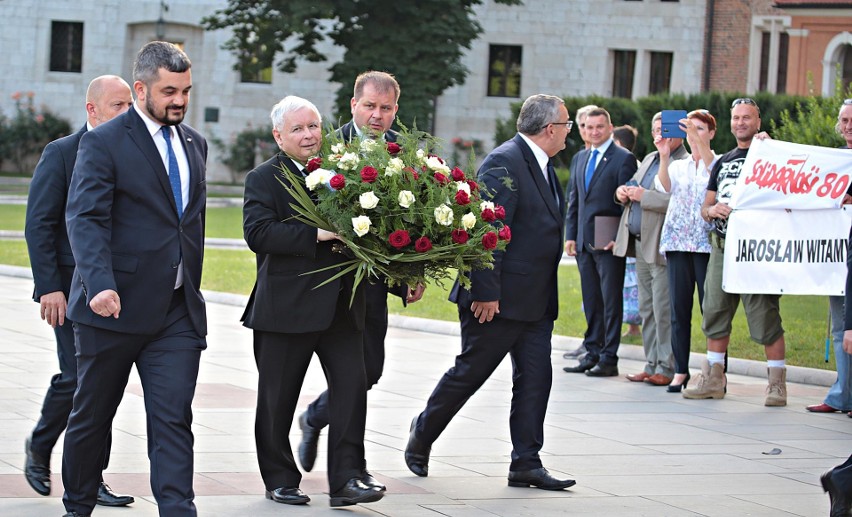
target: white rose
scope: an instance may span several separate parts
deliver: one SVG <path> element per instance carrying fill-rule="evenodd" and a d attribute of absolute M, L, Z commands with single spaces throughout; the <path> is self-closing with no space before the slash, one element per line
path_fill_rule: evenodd
<path fill-rule="evenodd" d="M 451 208 L 445 204 L 442 204 L 435 208 L 434 213 L 435 218 L 436 222 L 444 226 L 451 226 L 453 222 L 453 212 Z"/>
<path fill-rule="evenodd" d="M 339 168 L 346 170 L 353 170 L 360 160 L 357 154 L 349 152 L 346 152 L 340 159 L 338 163 Z"/>
<path fill-rule="evenodd" d="M 424 158 L 425 160 L 426 155 L 425 151 L 422 149 L 417 149 L 416 153 L 416 157 L 417 157 L 419 162 L 423 164 Z"/>
<path fill-rule="evenodd" d="M 353 229 L 357 236 L 361 237 L 368 233 L 371 226 L 371 222 L 368 216 L 360 216 L 352 218 Z"/>
<path fill-rule="evenodd" d="M 333 174 L 332 172 L 321 168 L 319 168 L 314 171 L 308 174 L 305 179 L 306 186 L 309 190 L 313 191 L 319 186 L 327 183 Z"/>
<path fill-rule="evenodd" d="M 360 151 L 366 153 L 371 151 L 375 149 L 377 145 L 376 141 L 368 138 L 361 141 L 359 147 Z"/>
<path fill-rule="evenodd" d="M 332 145 L 331 148 L 332 153 L 339 154 L 343 154 L 345 150 L 345 144 L 341 142 Z"/>
<path fill-rule="evenodd" d="M 404 167 L 404 162 L 399 158 L 391 158 L 385 171 L 385 176 L 390 176 L 400 174 Z"/>
<path fill-rule="evenodd" d="M 439 172 L 445 174 L 449 174 L 450 170 L 448 166 L 442 162 L 438 157 L 432 156 L 427 158 L 425 163 L 428 168 L 436 172 Z"/>
<path fill-rule="evenodd" d="M 480 204 L 480 211 L 484 211 L 487 209 L 495 210 L 495 206 L 493 202 L 487 201 L 482 201 Z"/>
<path fill-rule="evenodd" d="M 412 192 L 406 190 L 402 190 L 399 192 L 398 199 L 399 205 L 404 208 L 409 208 L 415 201 L 415 197 Z"/>
<path fill-rule="evenodd" d="M 359 203 L 363 209 L 373 209 L 378 205 L 379 199 L 372 191 L 367 191 L 369 192 L 364 193 L 359 196 Z"/>
<path fill-rule="evenodd" d="M 465 191 L 469 196 L 471 192 L 469 184 L 465 182 L 457 182 L 456 185 L 458 191 Z"/>
<path fill-rule="evenodd" d="M 462 217 L 461 222 L 464 229 L 469 230 L 475 226 L 476 222 L 476 217 L 471 211 Z"/>

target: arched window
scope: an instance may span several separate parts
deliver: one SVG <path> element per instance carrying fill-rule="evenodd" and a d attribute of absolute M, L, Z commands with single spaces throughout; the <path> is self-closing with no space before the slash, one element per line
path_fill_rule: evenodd
<path fill-rule="evenodd" d="M 838 78 L 842 80 L 842 85 L 845 92 L 852 81 L 852 34 L 849 32 L 843 32 L 835 36 L 827 45 L 823 58 L 823 71 L 822 94 L 825 96 L 832 96 L 835 92 L 835 86 Z"/>

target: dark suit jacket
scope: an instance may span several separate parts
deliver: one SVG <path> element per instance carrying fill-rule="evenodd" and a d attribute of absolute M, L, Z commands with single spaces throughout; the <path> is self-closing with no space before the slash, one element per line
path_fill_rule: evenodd
<path fill-rule="evenodd" d="M 195 330 L 202 336 L 206 335 L 206 316 L 204 300 L 200 290 L 204 239 L 207 142 L 197 131 L 182 123 L 176 127 L 187 156 L 190 170 L 189 200 L 179 221 L 167 172 L 157 148 L 142 119 L 134 108 L 85 134 L 81 140 L 71 183 L 66 214 L 68 233 L 76 264 L 67 313 L 73 321 L 118 332 L 144 334 L 161 329 L 170 305 L 179 264 L 183 262 L 183 283 L 188 311 Z M 95 295 L 107 289 L 115 290 L 120 296 L 122 308 L 119 319 L 101 317 L 92 311 L 88 304 Z"/>
<path fill-rule="evenodd" d="M 351 120 L 337 130 L 345 141 L 348 142 L 357 136 L 357 132 L 355 128 L 354 121 Z M 384 135 L 385 141 L 390 142 L 396 142 L 398 133 L 390 128 Z"/>
<path fill-rule="evenodd" d="M 471 272 L 471 291 L 460 289 L 457 281 L 451 293 L 451 301 L 458 303 L 461 308 L 467 309 L 472 301 L 500 301 L 498 317 L 527 322 L 557 317 L 557 269 L 563 251 L 562 230 L 564 198 L 556 176 L 550 175 L 551 185 L 547 182 L 531 149 L 519 134 L 490 153 L 483 162 L 478 173 L 478 180 L 494 193 L 493 201 L 505 208 L 506 216 L 503 222 L 511 228 L 512 239 L 504 252 L 494 252 L 494 268 Z M 511 187 L 504 183 L 505 177 L 511 179 Z M 555 196 L 551 184 L 555 186 Z"/>
<path fill-rule="evenodd" d="M 25 235 L 33 274 L 34 286 L 33 299 L 38 302 L 43 294 L 61 291 L 68 297 L 75 264 L 65 224 L 65 208 L 80 139 L 87 130 L 85 124 L 80 130 L 73 134 L 51 142 L 46 146 L 35 169 L 30 187 L 26 212 Z"/>
<path fill-rule="evenodd" d="M 568 191 L 569 202 L 565 224 L 565 240 L 575 240 L 578 253 L 587 252 L 587 245 L 594 245 L 594 216 L 622 216 L 622 206 L 615 202 L 614 195 L 616 189 L 627 182 L 637 171 L 636 159 L 633 154 L 612 142 L 600 160 L 590 183 L 588 192 L 585 187 L 585 172 L 592 150 L 581 150 L 576 157 L 576 163 L 572 169 Z"/>
<path fill-rule="evenodd" d="M 353 275 L 336 279 L 319 288 L 314 288 L 337 273 L 340 268 L 309 274 L 307 273 L 346 261 L 344 254 L 332 252 L 332 242 L 317 242 L 317 229 L 291 218 L 297 213 L 289 205 L 295 202 L 279 181 L 287 181 L 280 167 L 287 167 L 298 176 L 302 174 L 292 160 L 280 153 L 249 172 L 246 178 L 243 213 L 244 237 L 250 249 L 256 253 L 257 267 L 257 280 L 242 318 L 245 326 L 259 331 L 286 333 L 305 333 L 326 330 L 332 323 L 339 297 L 345 297 L 345 303 L 349 304 Z M 350 313 L 357 329 L 364 329 L 364 290 L 359 288 Z"/>

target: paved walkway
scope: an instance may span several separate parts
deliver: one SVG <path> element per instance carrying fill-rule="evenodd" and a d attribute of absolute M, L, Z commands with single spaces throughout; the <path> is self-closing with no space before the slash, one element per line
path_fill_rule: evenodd
<path fill-rule="evenodd" d="M 554 380 L 545 431 L 544 462 L 554 474 L 577 479 L 577 486 L 563 493 L 506 487 L 509 448 L 508 423 L 511 378 L 508 360 L 462 410 L 434 446 L 429 478 L 417 478 L 406 469 L 402 454 L 411 417 L 420 411 L 439 377 L 450 365 L 459 345 L 457 336 L 393 327 L 388 334 L 386 373 L 377 387 L 370 392 L 366 449 L 371 471 L 388 486 L 388 495 L 380 502 L 336 511 L 327 507 L 324 432 L 316 471 L 306 474 L 301 487 L 314 499 L 307 507 L 286 507 L 265 500 L 256 462 L 253 435 L 256 372 L 251 353 L 251 333 L 238 324 L 241 306 L 210 302 L 208 309 L 210 326 L 209 347 L 203 356 L 195 405 L 196 501 L 201 516 L 357 515 L 478 517 L 483 516 L 547 516 L 551 515 L 638 516 L 812 516 L 828 514 L 828 498 L 819 486 L 818 475 L 843 460 L 852 452 L 852 420 L 843 414 L 821 415 L 805 413 L 804 405 L 821 401 L 825 387 L 790 383 L 787 408 L 763 407 L 764 378 L 730 374 L 728 397 L 719 401 L 689 401 L 654 386 L 630 384 L 624 377 L 597 379 L 562 372 L 561 350 L 553 350 Z M 54 495 L 40 498 L 29 488 L 22 474 L 24 440 L 36 421 L 45 389 L 57 366 L 51 329 L 38 319 L 37 306 L 30 301 L 31 280 L 0 275 L 0 514 L 14 516 L 57 517 L 63 514 L 60 476 L 54 472 Z M 116 491 L 135 495 L 138 501 L 129 509 L 96 508 L 95 516 L 157 516 L 148 484 L 144 409 L 139 379 L 132 376 L 115 420 L 112 460 L 105 477 Z M 313 364 L 302 391 L 302 408 L 325 387 L 320 367 Z M 621 374 L 640 371 L 641 361 L 621 359 Z M 56 448 L 51 462 L 57 472 L 61 463 L 61 447 Z M 297 445 L 300 434 L 294 429 L 290 440 Z"/>

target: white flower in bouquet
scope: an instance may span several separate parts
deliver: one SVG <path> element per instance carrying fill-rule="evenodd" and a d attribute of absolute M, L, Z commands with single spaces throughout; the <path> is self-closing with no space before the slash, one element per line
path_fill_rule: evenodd
<path fill-rule="evenodd" d="M 402 190 L 399 192 L 398 199 L 399 205 L 404 208 L 408 208 L 415 202 L 415 198 L 414 194 L 410 191 L 406 190 Z"/>
<path fill-rule="evenodd" d="M 342 155 L 345 151 L 346 147 L 344 142 L 339 142 L 332 145 L 331 148 L 332 153 L 336 154 L 337 155 Z"/>
<path fill-rule="evenodd" d="M 390 176 L 397 175 L 401 173 L 404 167 L 404 163 L 402 159 L 398 158 L 391 158 L 385 171 L 385 176 Z"/>
<path fill-rule="evenodd" d="M 373 191 L 369 191 L 364 193 L 359 196 L 359 202 L 361 207 L 368 210 L 376 207 L 379 202 L 379 198 L 375 195 Z"/>
<path fill-rule="evenodd" d="M 469 195 L 471 194 L 471 190 L 469 184 L 466 182 L 456 182 L 457 191 L 463 191 L 467 193 Z"/>
<path fill-rule="evenodd" d="M 338 168 L 345 170 L 352 170 L 358 165 L 359 161 L 359 156 L 355 153 L 349 152 L 345 152 L 338 162 Z"/>
<path fill-rule="evenodd" d="M 443 174 L 449 174 L 450 170 L 448 166 L 443 163 L 441 159 L 435 156 L 431 156 L 426 159 L 425 165 L 431 170 L 435 172 L 439 172 Z"/>
<path fill-rule="evenodd" d="M 327 183 L 334 174 L 333 172 L 322 168 L 318 168 L 306 176 L 305 181 L 306 186 L 309 190 L 314 191 L 319 186 Z"/>
<path fill-rule="evenodd" d="M 476 216 L 471 212 L 470 212 L 462 216 L 461 222 L 464 229 L 469 230 L 475 226 L 476 222 Z"/>
<path fill-rule="evenodd" d="M 427 155 L 427 153 L 422 149 L 417 149 L 416 154 L 418 161 L 422 164 Z"/>
<path fill-rule="evenodd" d="M 371 225 L 371 221 L 369 217 L 363 215 L 356 217 L 352 218 L 352 223 L 354 232 L 357 236 L 361 237 L 365 235 L 369 232 Z"/>
<path fill-rule="evenodd" d="M 482 201 L 480 204 L 480 211 L 484 211 L 487 209 L 495 210 L 495 205 L 493 202 L 487 201 Z"/>
<path fill-rule="evenodd" d="M 378 145 L 376 140 L 370 139 L 369 138 L 361 141 L 360 143 L 359 150 L 364 153 L 368 153 L 374 150 Z"/>
<path fill-rule="evenodd" d="M 437 223 L 444 226 L 448 226 L 452 225 L 453 221 L 453 211 L 450 207 L 445 204 L 442 204 L 435 208 L 434 213 L 435 219 Z"/>

